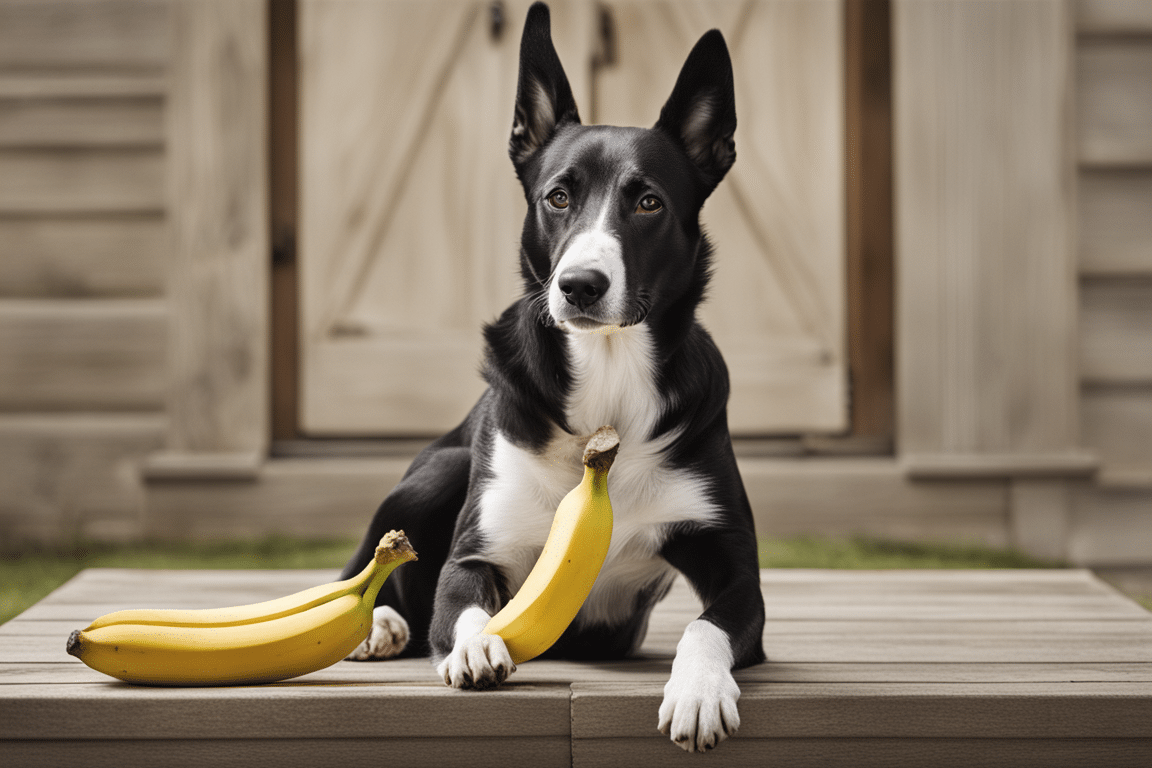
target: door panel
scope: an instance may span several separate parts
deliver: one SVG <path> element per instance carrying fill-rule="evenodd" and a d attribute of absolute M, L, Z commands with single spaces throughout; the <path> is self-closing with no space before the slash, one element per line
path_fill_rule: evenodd
<path fill-rule="evenodd" d="M 842 17 L 840 3 L 833 0 L 708 0 L 699 2 L 637 0 L 611 3 L 619 49 L 614 64 L 600 71 L 593 90 L 596 121 L 628 125 L 652 125 L 671 90 L 683 61 L 700 35 L 714 26 L 723 31 L 733 59 L 738 127 L 736 134 L 737 162 L 705 206 L 702 219 L 715 248 L 715 274 L 700 316 L 725 356 L 733 384 L 728 419 L 733 433 L 754 434 L 843 430 L 847 423 L 845 303 Z"/>
<path fill-rule="evenodd" d="M 309 434 L 425 434 L 443 431 L 457 424 L 484 389 L 477 373 L 481 355 L 480 323 L 491 320 L 519 294 L 518 239 L 526 205 L 506 151 L 516 85 L 519 30 L 528 2 L 508 2 L 502 30 L 494 28 L 490 3 L 449 0 L 403 2 L 302 0 L 301 7 L 301 97 L 302 429 Z M 575 62 L 587 59 L 591 8 L 583 3 L 553 3 L 556 44 L 562 57 Z M 577 65 L 571 73 L 577 100 L 588 101 L 586 79 Z"/>
<path fill-rule="evenodd" d="M 494 36 L 490 3 L 461 0 L 301 0 L 301 424 L 313 435 L 432 434 L 456 425 L 480 393 L 481 323 L 496 316 L 519 293 L 518 238 L 524 212 L 523 196 L 505 151 L 512 116 L 519 38 L 528 2 L 506 2 L 503 33 Z M 606 6 L 615 24 L 616 49 L 605 67 L 599 48 L 597 6 L 584 0 L 552 2 L 553 36 L 586 121 L 651 126 L 693 42 L 712 25 L 722 28 L 733 52 L 737 86 L 738 162 L 705 208 L 704 218 L 717 249 L 716 274 L 702 318 L 724 352 L 733 382 L 729 419 L 734 434 L 835 431 L 847 424 L 844 326 L 842 46 L 840 4 L 834 1 L 617 2 Z"/>

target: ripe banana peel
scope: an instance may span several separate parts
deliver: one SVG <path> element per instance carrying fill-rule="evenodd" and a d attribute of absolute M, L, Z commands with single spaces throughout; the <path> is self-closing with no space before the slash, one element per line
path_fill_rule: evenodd
<path fill-rule="evenodd" d="M 95 670 L 131 683 L 178 686 L 205 686 L 274 682 L 322 669 L 348 656 L 370 633 L 375 598 L 394 568 L 417 557 L 403 531 L 390 531 L 381 540 L 369 565 L 354 578 L 316 587 L 282 598 L 250 605 L 206 610 L 180 610 L 146 609 L 118 611 L 100 617 L 84 630 L 75 630 L 68 639 L 67 651 Z"/>
<path fill-rule="evenodd" d="M 613 527 L 613 515 L 607 488 L 607 477 L 619 447 L 619 436 L 611 426 L 604 426 L 592 435 L 583 454 L 584 474 L 582 482 L 565 496 L 558 506 L 544 549 L 522 586 L 508 603 L 490 619 L 482 633 L 496 635 L 503 639 L 513 661 L 518 665 L 543 653 L 557 641 L 574 619 L 588 596 L 607 555 Z"/>

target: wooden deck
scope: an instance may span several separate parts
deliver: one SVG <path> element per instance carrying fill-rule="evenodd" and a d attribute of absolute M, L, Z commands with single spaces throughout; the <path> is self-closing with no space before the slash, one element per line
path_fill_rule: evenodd
<path fill-rule="evenodd" d="M 657 610 L 641 658 L 617 664 L 528 661 L 500 690 L 481 693 L 449 690 L 424 660 L 367 663 L 345 662 L 311 675 L 275 685 L 210 689 L 156 689 L 125 685 L 90 670 L 64 652 L 68 632 L 113 609 L 136 606 L 209 607 L 273 598 L 335 577 L 327 571 L 150 571 L 89 569 L 0 629 L 0 753 L 4 766 L 278 766 L 372 765 L 561 766 L 699 765 L 862 766 L 1152 766 L 1152 615 L 1085 571 L 764 571 L 762 578 L 768 617 L 764 639 L 769 663 L 736 673 L 742 689 L 740 732 L 707 756 L 685 754 L 654 728 L 678 633 L 698 612 L 698 603 L 682 583 Z"/>

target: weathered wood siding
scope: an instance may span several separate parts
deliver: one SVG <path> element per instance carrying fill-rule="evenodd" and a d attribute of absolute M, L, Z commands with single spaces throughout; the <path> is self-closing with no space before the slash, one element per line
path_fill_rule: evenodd
<path fill-rule="evenodd" d="M 165 184 L 167 141 L 164 121 L 171 40 L 169 3 L 162 0 L 97 0 L 93 2 L 6 0 L 0 3 L 0 460 L 0 537 L 58 539 L 73 535 L 138 536 L 142 528 L 142 493 L 135 469 L 142 457 L 163 443 L 168 311 L 163 280 L 168 251 Z"/>
<path fill-rule="evenodd" d="M 1068 554 L 1082 560 L 1123 563 L 1145 560 L 1152 551 L 1152 3 L 1124 0 L 1082 0 L 1077 4 L 1076 91 L 1079 235 L 1081 415 L 1083 444 L 1097 451 L 1103 463 L 1097 482 L 1078 487 L 1074 496 L 1074 520 Z"/>

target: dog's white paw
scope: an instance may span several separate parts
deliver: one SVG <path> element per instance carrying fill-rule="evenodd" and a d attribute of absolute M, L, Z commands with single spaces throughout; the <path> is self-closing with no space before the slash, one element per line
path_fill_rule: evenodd
<path fill-rule="evenodd" d="M 441 662 L 437 669 L 447 685 L 456 688 L 486 689 L 498 686 L 516 669 L 515 665 L 502 638 L 496 635 L 484 634 L 477 634 L 457 642 L 451 653 Z"/>
<path fill-rule="evenodd" d="M 732 655 L 727 635 L 709 622 L 699 620 L 690 624 L 678 646 L 670 678 L 664 689 L 664 698 L 659 711 L 658 729 L 687 752 L 703 752 L 716 746 L 739 728 L 740 720 L 737 706 L 740 690 L 730 671 Z"/>
<path fill-rule="evenodd" d="M 347 658 L 351 660 L 378 660 L 396 657 L 406 646 L 409 639 L 409 626 L 406 620 L 390 606 L 376 606 L 373 611 L 373 620 L 369 635 Z"/>

